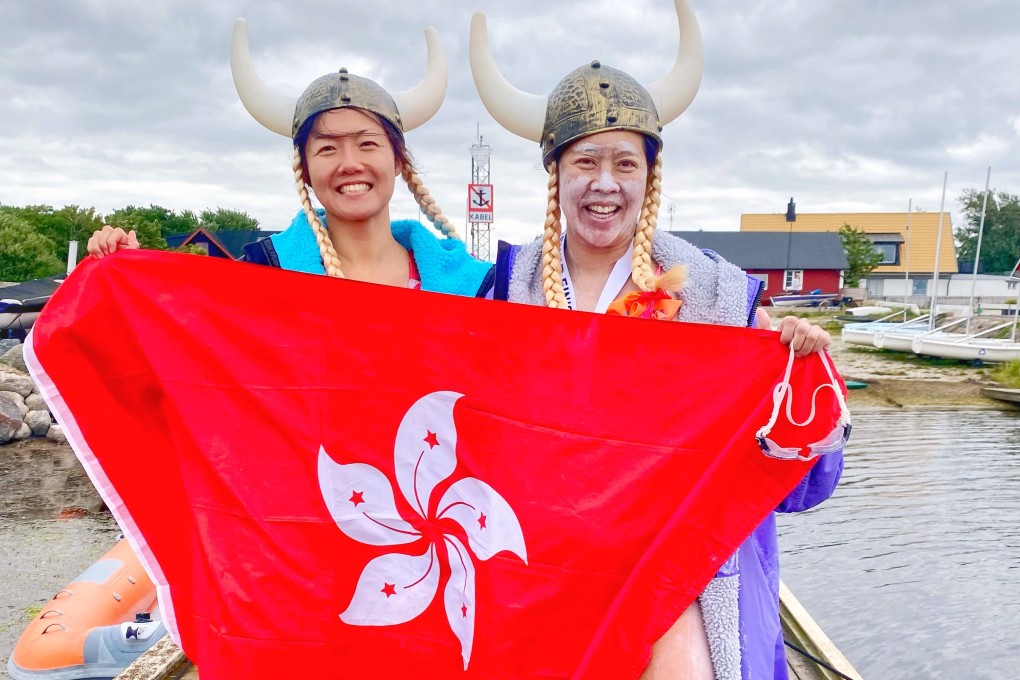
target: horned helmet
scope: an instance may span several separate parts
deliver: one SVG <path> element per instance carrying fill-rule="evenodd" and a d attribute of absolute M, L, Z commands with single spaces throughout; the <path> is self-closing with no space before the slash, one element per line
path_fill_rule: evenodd
<path fill-rule="evenodd" d="M 663 79 L 646 87 L 627 73 L 595 61 L 574 70 L 559 82 L 548 97 L 527 93 L 510 85 L 497 66 L 489 48 L 485 14 L 478 12 L 473 16 L 469 43 L 470 63 L 475 86 L 485 107 L 497 122 L 510 132 L 541 145 L 544 165 L 550 173 L 550 194 L 543 249 L 543 270 L 551 272 L 545 287 L 549 306 L 566 306 L 559 275 L 561 271 L 559 239 L 561 228 L 556 194 L 557 160 L 567 145 L 587 135 L 610 130 L 632 130 L 645 135 L 656 153 L 650 166 L 644 206 L 636 229 L 632 279 L 643 290 L 653 290 L 657 280 L 651 264 L 651 242 L 657 220 L 661 175 L 661 130 L 685 111 L 693 101 L 700 85 L 703 63 L 701 34 L 696 18 L 687 0 L 674 0 L 680 38 L 679 49 L 672 69 Z"/>
<path fill-rule="evenodd" d="M 271 131 L 295 140 L 305 123 L 320 113 L 334 109 L 357 108 L 373 114 L 392 126 L 402 140 L 404 134 L 422 125 L 437 113 L 445 96 L 448 78 L 446 55 L 436 30 L 430 26 L 425 32 L 428 57 L 425 73 L 420 82 L 409 90 L 391 94 L 372 80 L 350 73 L 345 67 L 316 79 L 296 98 L 278 93 L 266 85 L 255 70 L 249 50 L 247 24 L 244 19 L 237 19 L 234 25 L 231 43 L 230 67 L 235 87 L 243 106 L 255 120 Z M 307 217 L 319 243 L 325 269 L 331 276 L 342 276 L 338 259 L 326 232 L 310 202 L 301 159 L 301 150 L 295 146 L 293 166 L 297 188 Z M 404 180 L 425 214 L 437 229 L 449 237 L 457 237 L 456 232 L 430 195 L 417 172 L 405 161 L 402 173 Z"/>

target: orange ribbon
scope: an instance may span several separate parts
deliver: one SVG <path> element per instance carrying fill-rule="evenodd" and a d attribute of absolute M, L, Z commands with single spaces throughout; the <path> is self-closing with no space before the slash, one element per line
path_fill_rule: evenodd
<path fill-rule="evenodd" d="M 674 299 L 665 291 L 660 289 L 651 292 L 637 291 L 632 292 L 623 297 L 612 302 L 607 309 L 607 314 L 643 318 L 649 318 L 663 320 L 671 320 L 675 318 L 682 304 L 681 300 Z"/>

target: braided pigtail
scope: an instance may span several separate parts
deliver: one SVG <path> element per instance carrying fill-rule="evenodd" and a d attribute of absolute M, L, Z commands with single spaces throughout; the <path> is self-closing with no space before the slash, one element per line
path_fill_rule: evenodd
<path fill-rule="evenodd" d="M 644 203 L 641 210 L 637 227 L 635 233 L 632 266 L 632 279 L 641 291 L 654 291 L 655 274 L 651 257 L 652 241 L 657 222 L 657 216 L 660 198 L 661 180 L 661 151 L 656 153 L 655 159 L 649 172 Z"/>
<path fill-rule="evenodd" d="M 562 268 L 560 207 L 558 201 L 558 162 L 552 161 L 549 167 L 548 202 L 542 247 L 542 280 L 547 306 L 553 308 L 569 309 L 564 292 Z"/>
<path fill-rule="evenodd" d="M 653 291 L 660 288 L 672 292 L 680 292 L 686 280 L 686 267 L 680 266 L 673 267 L 661 277 L 656 277 L 652 256 L 652 246 L 661 198 L 662 157 L 659 149 L 650 170 L 645 199 L 635 234 L 632 267 L 632 280 L 642 291 Z"/>
<path fill-rule="evenodd" d="M 305 180 L 301 154 L 300 150 L 295 146 L 292 168 L 293 168 L 296 186 L 301 203 L 318 245 L 325 272 L 328 276 L 339 278 L 345 278 L 341 268 L 340 261 L 327 231 L 319 219 L 317 214 L 312 205 Z"/>
<path fill-rule="evenodd" d="M 460 239 L 454 227 L 443 213 L 433 197 L 425 186 L 421 177 L 414 169 L 410 163 L 405 161 L 402 166 L 402 176 L 413 196 L 432 225 L 446 237 Z"/>

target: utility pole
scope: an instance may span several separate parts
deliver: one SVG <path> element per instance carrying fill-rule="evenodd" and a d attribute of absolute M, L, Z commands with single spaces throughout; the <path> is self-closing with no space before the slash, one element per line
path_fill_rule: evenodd
<path fill-rule="evenodd" d="M 792 244 L 792 240 L 793 224 L 796 220 L 796 205 L 792 196 L 787 206 L 786 219 L 789 225 L 786 261 L 786 269 L 784 272 L 783 288 L 784 292 L 788 290 L 799 290 L 803 287 L 794 288 L 794 282 L 790 268 Z"/>

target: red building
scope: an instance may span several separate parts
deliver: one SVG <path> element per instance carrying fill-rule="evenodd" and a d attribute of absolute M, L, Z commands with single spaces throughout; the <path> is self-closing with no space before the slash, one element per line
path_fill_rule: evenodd
<path fill-rule="evenodd" d="M 849 266 L 840 235 L 830 232 L 803 233 L 789 232 L 670 232 L 701 248 L 713 251 L 765 283 L 764 301 L 771 296 L 796 293 L 838 293 L 842 285 L 842 274 Z"/>

